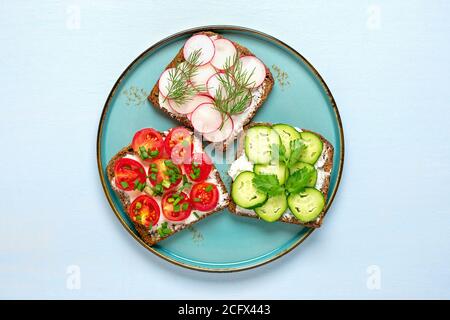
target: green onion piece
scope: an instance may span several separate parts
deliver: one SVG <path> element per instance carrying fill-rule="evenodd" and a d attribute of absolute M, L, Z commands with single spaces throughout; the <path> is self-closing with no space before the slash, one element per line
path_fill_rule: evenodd
<path fill-rule="evenodd" d="M 186 202 L 182 204 L 182 210 L 185 211 L 188 209 L 189 204 Z"/>
<path fill-rule="evenodd" d="M 196 202 L 201 202 L 201 199 L 199 198 L 194 198 L 193 201 Z"/>
<path fill-rule="evenodd" d="M 211 185 L 207 185 L 209 186 L 205 187 L 205 191 L 208 192 L 210 192 L 213 188 L 213 186 Z"/>
<path fill-rule="evenodd" d="M 183 147 L 188 147 L 190 143 L 186 140 L 183 140 L 181 144 L 182 144 Z"/>
<path fill-rule="evenodd" d="M 157 150 L 152 150 L 154 151 L 150 151 L 149 153 L 151 157 L 155 157 L 159 155 L 159 151 Z"/>
<path fill-rule="evenodd" d="M 162 184 L 163 187 L 168 188 L 169 188 L 171 184 L 170 181 L 166 180 L 163 180 L 161 184 Z"/>
<path fill-rule="evenodd" d="M 142 206 L 141 202 L 137 202 L 135 206 L 135 208 L 139 210 L 139 208 L 140 210 Z"/>
<path fill-rule="evenodd" d="M 123 188 L 128 188 L 129 186 L 129 185 L 126 181 L 123 181 L 121 182 L 120 183 Z"/>

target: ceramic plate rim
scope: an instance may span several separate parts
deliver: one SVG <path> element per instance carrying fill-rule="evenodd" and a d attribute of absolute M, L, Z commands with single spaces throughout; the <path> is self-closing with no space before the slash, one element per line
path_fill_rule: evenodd
<path fill-rule="evenodd" d="M 234 268 L 219 268 L 215 269 L 185 264 L 181 262 L 166 256 L 145 243 L 140 237 L 135 234 L 123 219 L 115 205 L 109 193 L 106 182 L 103 166 L 101 162 L 101 156 L 103 129 L 104 122 L 108 111 L 111 100 L 122 81 L 135 64 L 150 52 L 168 43 L 177 38 L 190 34 L 209 30 L 212 31 L 235 31 L 253 34 L 275 43 L 285 48 L 302 61 L 318 79 L 324 91 L 330 100 L 337 122 L 339 129 L 339 135 L 341 150 L 339 157 L 339 164 L 338 173 L 334 190 L 325 209 L 325 215 L 332 204 L 340 184 L 343 169 L 345 149 L 343 127 L 340 115 L 336 103 L 332 94 L 322 77 L 309 61 L 293 48 L 280 40 L 268 34 L 249 28 L 231 25 L 208 25 L 187 29 L 171 35 L 157 42 L 148 48 L 132 61 L 124 70 L 116 81 L 111 90 L 104 105 L 99 122 L 96 145 L 97 165 L 103 190 L 114 213 L 122 225 L 135 240 L 148 250 L 159 257 L 173 264 L 189 269 L 198 271 L 218 273 L 243 271 L 259 267 L 276 260 L 290 252 L 304 241 L 315 229 L 311 228 L 287 249 L 282 251 L 269 259 L 252 265 Z"/>

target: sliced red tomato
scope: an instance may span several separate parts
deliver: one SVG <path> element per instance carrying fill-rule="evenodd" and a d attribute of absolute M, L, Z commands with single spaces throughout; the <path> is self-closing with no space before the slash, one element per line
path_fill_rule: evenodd
<path fill-rule="evenodd" d="M 184 170 L 189 179 L 195 182 L 201 182 L 207 179 L 213 167 L 212 162 L 208 155 L 205 153 L 197 153 L 192 156 L 192 160 L 189 164 L 184 164 Z"/>
<path fill-rule="evenodd" d="M 189 162 L 192 153 L 193 145 L 193 136 L 191 132 L 187 129 L 183 127 L 177 127 L 170 130 L 165 140 L 165 149 L 168 156 L 177 164 L 181 164 Z"/>
<path fill-rule="evenodd" d="M 182 173 L 180 168 L 178 165 L 174 164 L 172 160 L 165 158 L 158 159 L 152 160 L 149 164 L 148 174 L 150 183 L 154 186 L 158 185 L 162 185 L 165 191 L 171 189 L 175 187 L 181 182 L 182 178 Z"/>
<path fill-rule="evenodd" d="M 193 186 L 190 193 L 191 202 L 194 209 L 201 211 L 210 211 L 216 208 L 219 198 L 219 192 L 216 186 L 211 183 L 204 182 L 202 183 L 198 183 Z"/>
<path fill-rule="evenodd" d="M 144 160 L 155 159 L 159 158 L 163 156 L 164 146 L 164 142 L 162 137 L 160 133 L 154 129 L 148 128 L 144 128 L 135 133 L 132 142 L 132 147 L 135 152 Z"/>
<path fill-rule="evenodd" d="M 174 221 L 181 221 L 187 218 L 191 213 L 192 209 L 192 205 L 188 195 L 182 192 L 176 193 L 178 192 L 168 191 L 164 196 L 161 203 L 163 215 L 169 220 Z"/>
<path fill-rule="evenodd" d="M 153 226 L 157 224 L 160 216 L 160 209 L 155 199 L 147 195 L 141 195 L 135 199 L 132 203 L 129 208 L 129 215 L 132 220 L 148 228 L 150 227 L 150 223 Z"/>
<path fill-rule="evenodd" d="M 121 190 L 130 191 L 136 189 L 140 185 L 146 184 L 146 173 L 144 167 L 138 162 L 132 159 L 128 158 L 120 158 L 116 163 L 114 168 L 115 182 L 116 186 Z"/>

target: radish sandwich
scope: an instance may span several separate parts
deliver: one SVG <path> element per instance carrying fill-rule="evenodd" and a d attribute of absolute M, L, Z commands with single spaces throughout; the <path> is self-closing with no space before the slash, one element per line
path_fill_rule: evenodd
<path fill-rule="evenodd" d="M 248 49 L 213 32 L 201 32 L 195 34 L 188 39 L 175 57 L 167 66 L 154 86 L 148 98 L 153 106 L 163 111 L 186 126 L 201 134 L 204 140 L 215 143 L 217 147 L 224 149 L 238 136 L 244 126 L 249 123 L 268 96 L 274 84 L 273 77 L 268 67 L 258 58 L 251 53 Z"/>

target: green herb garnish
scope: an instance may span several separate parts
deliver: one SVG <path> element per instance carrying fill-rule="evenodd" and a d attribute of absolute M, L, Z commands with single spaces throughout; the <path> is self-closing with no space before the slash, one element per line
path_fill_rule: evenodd
<path fill-rule="evenodd" d="M 154 189 L 152 189 L 155 195 L 162 195 L 164 190 L 163 189 L 162 184 L 158 183 L 160 184 L 156 184 L 153 188 Z"/>
<path fill-rule="evenodd" d="M 312 177 L 314 173 L 313 169 L 306 167 L 304 167 L 299 170 L 295 171 L 294 173 L 290 175 L 285 184 L 286 188 L 286 190 L 290 193 L 295 194 L 303 191 Z"/>
<path fill-rule="evenodd" d="M 208 192 L 210 192 L 213 188 L 213 186 L 212 185 L 208 185 L 205 187 L 205 191 Z"/>
<path fill-rule="evenodd" d="M 257 190 L 261 192 L 266 193 L 270 196 L 274 196 L 283 193 L 285 189 L 280 185 L 278 179 L 276 175 L 256 175 L 253 179 L 253 184 Z"/>
<path fill-rule="evenodd" d="M 224 115 L 229 115 L 238 114 L 244 111 L 250 103 L 252 96 L 248 88 L 254 83 L 250 81 L 253 74 L 254 70 L 250 73 L 245 70 L 243 70 L 242 63 L 239 59 L 238 55 L 235 56 L 226 60 L 224 68 L 224 73 L 220 74 L 218 78 L 222 89 L 217 90 L 215 94 L 215 100 L 214 102 L 216 109 Z"/>
<path fill-rule="evenodd" d="M 188 209 L 189 205 L 186 201 L 185 203 L 182 204 L 182 210 L 185 211 Z"/>
<path fill-rule="evenodd" d="M 120 181 L 121 186 L 126 189 L 127 187 L 128 189 L 129 185 L 126 181 L 122 181 L 121 183 Z"/>
<path fill-rule="evenodd" d="M 196 198 L 193 199 L 194 202 L 201 202 L 201 199 L 196 197 Z"/>
<path fill-rule="evenodd" d="M 157 150 L 152 150 L 154 151 L 149 151 L 149 154 L 152 158 L 157 156 L 159 155 L 159 151 Z"/>
<path fill-rule="evenodd" d="M 272 159 L 276 162 L 281 162 L 285 164 L 289 169 L 299 161 L 302 154 L 306 147 L 304 143 L 301 139 L 296 139 L 291 141 L 290 142 L 290 149 L 291 151 L 289 157 L 286 153 L 286 148 L 282 144 L 278 145 L 272 145 L 272 155 L 279 158 Z"/>
<path fill-rule="evenodd" d="M 170 99 L 176 103 L 176 104 L 181 105 L 192 99 L 193 96 L 199 92 L 204 90 L 203 86 L 193 86 L 189 80 L 197 74 L 200 56 L 201 54 L 201 49 L 193 51 L 190 56 L 187 58 L 185 63 L 181 63 L 176 66 L 173 70 L 169 71 L 169 84 L 166 88 L 168 93 L 165 99 Z"/>
<path fill-rule="evenodd" d="M 167 180 L 163 180 L 161 184 L 163 187 L 168 188 L 170 187 L 171 183 L 171 182 Z"/>

